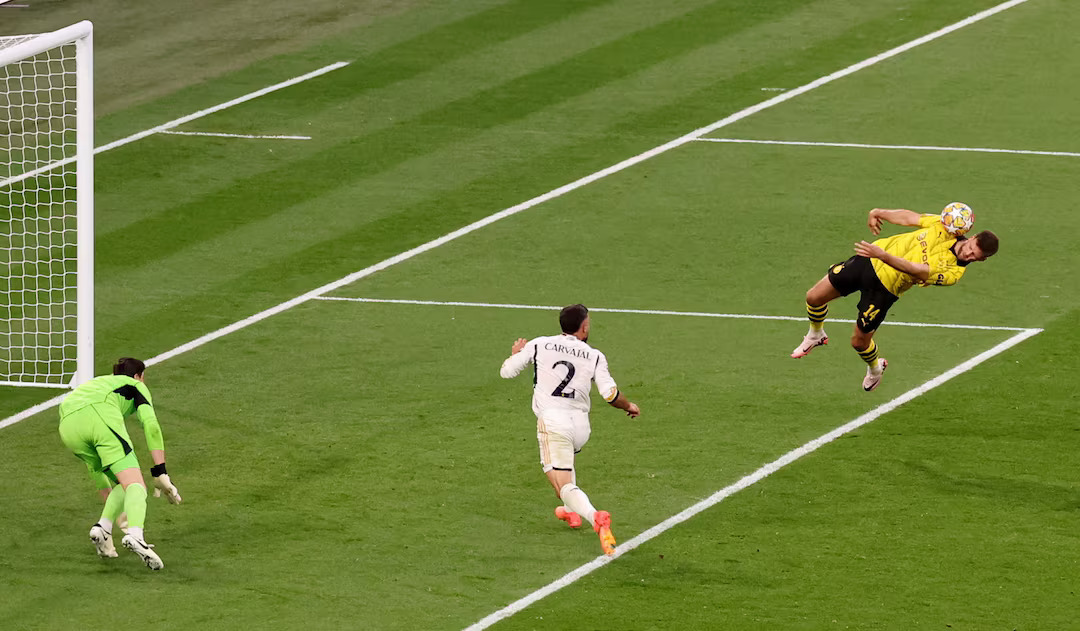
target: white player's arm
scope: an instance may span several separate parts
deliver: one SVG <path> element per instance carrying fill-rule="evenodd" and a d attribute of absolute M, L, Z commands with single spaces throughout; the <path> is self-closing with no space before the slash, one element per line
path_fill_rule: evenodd
<path fill-rule="evenodd" d="M 500 376 L 507 379 L 515 377 L 533 360 L 533 351 L 528 349 L 534 349 L 535 345 L 530 347 L 529 342 L 523 338 L 519 338 L 512 346 L 512 354 L 503 363 L 500 370 Z"/>
<path fill-rule="evenodd" d="M 640 409 L 636 404 L 628 400 L 624 394 L 620 392 L 618 392 L 614 400 L 608 402 L 609 404 L 626 412 L 629 417 L 636 418 L 640 413 Z"/>
<path fill-rule="evenodd" d="M 640 413 L 639 407 L 628 399 L 618 388 L 610 372 L 606 356 L 600 352 L 597 362 L 594 378 L 597 388 L 603 398 L 612 406 L 624 410 L 630 417 L 637 417 Z"/>
<path fill-rule="evenodd" d="M 860 256 L 879 259 L 891 267 L 909 275 L 924 283 L 929 279 L 930 265 L 923 263 L 917 263 L 889 253 L 884 250 L 879 246 L 863 241 L 855 243 L 855 252 Z"/>
<path fill-rule="evenodd" d="M 883 220 L 896 225 L 911 227 L 919 227 L 921 215 L 913 211 L 905 209 L 887 209 L 875 208 L 869 212 L 867 223 L 870 230 L 875 235 L 879 234 L 881 227 Z"/>

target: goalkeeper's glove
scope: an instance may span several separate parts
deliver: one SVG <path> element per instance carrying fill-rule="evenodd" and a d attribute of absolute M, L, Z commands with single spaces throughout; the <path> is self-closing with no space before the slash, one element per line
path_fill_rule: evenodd
<path fill-rule="evenodd" d="M 168 475 L 165 471 L 165 465 L 162 464 L 153 466 L 151 471 L 155 488 L 154 497 L 160 497 L 164 493 L 168 501 L 173 504 L 177 504 L 181 503 L 182 499 L 175 485 L 173 485 Z"/>

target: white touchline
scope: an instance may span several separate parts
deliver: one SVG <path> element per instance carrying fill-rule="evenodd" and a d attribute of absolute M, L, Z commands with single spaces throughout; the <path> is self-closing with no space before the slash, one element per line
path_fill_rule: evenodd
<path fill-rule="evenodd" d="M 94 155 L 131 143 L 154 134 L 166 131 L 191 121 L 251 100 L 267 94 L 305 81 L 349 65 L 349 62 L 337 62 L 316 70 L 261 89 L 209 108 L 199 111 L 95 148 Z M 0 181 L 0 188 L 60 167 L 73 162 L 76 158 L 72 157 L 52 163 L 7 179 Z"/>
<path fill-rule="evenodd" d="M 311 140 L 311 136 L 285 135 L 253 135 L 229 133 L 205 132 L 171 131 L 161 131 L 160 134 L 170 135 L 195 136 L 252 139 L 277 139 L 300 140 Z"/>
<path fill-rule="evenodd" d="M 1043 329 L 1025 329 L 1017 334 L 934 378 L 875 408 L 853 420 L 785 454 L 697 503 L 619 545 L 614 556 L 601 556 L 579 567 L 556 580 L 467 627 L 465 631 L 480 631 L 523 610 L 530 605 L 602 567 L 622 555 L 636 548 L 741 490 L 746 488 L 832 441 L 861 427 L 1002 352 L 1039 333 Z"/>
<path fill-rule="evenodd" d="M 763 140 L 724 138 L 697 138 L 696 141 L 704 142 L 749 144 L 812 146 L 854 148 L 936 151 L 959 152 L 973 152 L 1072 157 L 1080 157 L 1080 152 L 1021 150 L 990 148 L 911 145 L 893 145 L 826 142 L 796 141 Z"/>
<path fill-rule="evenodd" d="M 560 196 L 692 141 L 700 137 L 807 92 L 991 16 L 1029 0 L 1010 0 L 948 26 L 776 96 L 678 138 L 514 206 L 504 209 L 443 236 L 384 260 L 222 328 L 209 333 L 148 360 L 148 366 L 183 353 L 253 324 L 452 241 L 486 226 Z M 235 101 L 202 111 L 105 146 L 96 151 L 103 151 L 180 124 L 247 99 L 242 97 Z M 57 405 L 63 397 L 59 396 L 27 409 L 0 422 L 0 428 L 16 423 L 33 414 Z M 327 72 L 347 64 L 342 61 L 314 72 L 319 73 Z M 299 77 L 292 82 L 304 79 Z"/>
<path fill-rule="evenodd" d="M 317 300 L 330 301 L 445 306 L 478 307 L 533 310 L 559 311 L 562 307 L 552 306 L 494 303 L 416 300 L 410 299 L 384 299 L 334 296 L 318 296 Z M 589 307 L 589 312 L 601 312 L 669 316 L 700 317 L 731 319 L 773 320 L 807 322 L 806 317 L 719 313 L 707 312 L 688 312 L 680 311 Z M 925 323 L 890 321 L 885 324 L 893 326 L 982 330 L 1009 331 L 1025 331 L 1030 329 L 1022 327 L 994 326 L 938 323 Z M 855 320 L 830 318 L 829 322 L 853 323 Z"/>

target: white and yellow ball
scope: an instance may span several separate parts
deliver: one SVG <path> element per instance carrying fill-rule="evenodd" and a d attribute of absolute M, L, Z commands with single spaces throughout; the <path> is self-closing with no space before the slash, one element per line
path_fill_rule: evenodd
<path fill-rule="evenodd" d="M 968 232 L 973 226 L 975 219 L 974 213 L 970 207 L 963 203 L 958 202 L 954 202 L 947 205 L 941 212 L 941 221 L 947 232 L 955 236 L 961 236 Z"/>

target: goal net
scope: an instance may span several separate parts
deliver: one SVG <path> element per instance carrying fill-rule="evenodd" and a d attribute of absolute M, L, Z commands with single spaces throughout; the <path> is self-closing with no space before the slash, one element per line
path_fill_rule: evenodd
<path fill-rule="evenodd" d="M 0 385 L 71 387 L 93 377 L 93 111 L 92 84 L 92 24 L 84 21 L 52 33 L 36 35 L 0 36 Z"/>

